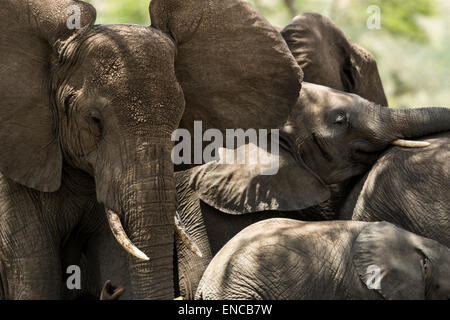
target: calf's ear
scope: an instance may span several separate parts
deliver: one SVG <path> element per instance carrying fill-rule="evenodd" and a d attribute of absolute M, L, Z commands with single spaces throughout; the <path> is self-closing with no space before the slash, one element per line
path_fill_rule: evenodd
<path fill-rule="evenodd" d="M 425 298 L 425 276 L 422 266 L 426 258 L 422 249 L 417 245 L 422 242 L 421 237 L 406 231 L 386 222 L 369 223 L 361 232 L 354 243 L 353 252 L 353 262 L 362 281 L 369 289 L 375 290 L 381 294 L 385 299 L 412 299 L 416 300 Z"/>

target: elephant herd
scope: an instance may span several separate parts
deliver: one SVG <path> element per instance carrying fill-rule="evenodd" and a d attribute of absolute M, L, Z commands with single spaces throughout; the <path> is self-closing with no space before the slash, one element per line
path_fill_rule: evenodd
<path fill-rule="evenodd" d="M 0 299 L 172 299 L 180 296 L 186 299 L 450 299 L 450 109 L 437 107 L 401 109 L 389 107 L 373 55 L 349 40 L 330 19 L 314 13 L 303 13 L 279 31 L 245 0 L 151 0 L 150 8 L 151 26 L 95 24 L 96 12 L 91 5 L 79 0 L 4 0 L 0 9 Z M 198 165 L 173 165 L 173 133 L 178 127 L 194 133 L 194 121 L 202 121 L 203 129 L 279 129 L 278 172 L 265 176 L 261 163 L 226 164 L 218 160 Z M 81 286 L 73 290 L 67 286 L 68 266 L 79 266 Z M 273 152 L 249 143 L 229 151 L 236 155 L 251 152 Z M 66 21 L 73 18 L 79 25 L 72 28 Z"/>

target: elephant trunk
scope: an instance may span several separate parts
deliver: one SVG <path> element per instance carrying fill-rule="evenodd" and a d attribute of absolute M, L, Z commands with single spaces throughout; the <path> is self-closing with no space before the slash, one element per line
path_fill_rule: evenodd
<path fill-rule="evenodd" d="M 154 145 L 142 144 L 135 152 L 135 158 L 130 162 L 134 165 L 129 167 L 121 183 L 123 187 L 121 196 L 122 218 L 124 229 L 120 229 L 122 225 L 115 212 L 107 209 L 107 214 L 113 234 L 119 242 L 129 253 L 129 266 L 131 285 L 130 291 L 134 299 L 174 299 L 173 263 L 174 233 L 174 218 L 176 211 L 176 202 L 175 185 L 173 173 L 173 164 L 170 157 L 170 148 L 165 145 Z"/>
<path fill-rule="evenodd" d="M 391 142 L 395 142 L 394 144 L 402 146 L 419 147 L 427 146 L 425 144 L 417 143 L 408 143 L 401 140 L 399 141 L 395 139 L 411 139 L 423 137 L 432 134 L 450 130 L 450 109 L 446 108 L 430 107 L 431 108 L 402 109 L 380 108 L 383 116 L 382 121 L 388 124 L 389 130 L 385 131 L 391 136 Z"/>

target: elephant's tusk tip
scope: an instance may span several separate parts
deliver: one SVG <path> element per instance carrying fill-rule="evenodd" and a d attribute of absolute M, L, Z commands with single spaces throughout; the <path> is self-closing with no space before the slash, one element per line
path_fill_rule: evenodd
<path fill-rule="evenodd" d="M 390 144 L 397 146 L 409 148 L 422 148 L 427 147 L 431 145 L 431 143 L 423 141 L 415 141 L 399 139 L 394 141 Z"/>
<path fill-rule="evenodd" d="M 200 249 L 193 239 L 190 235 L 183 223 L 177 211 L 175 214 L 174 220 L 175 224 L 175 228 L 182 241 L 188 249 L 189 249 L 200 258 L 203 258 L 203 255 Z"/>
<path fill-rule="evenodd" d="M 136 248 L 135 252 L 132 254 L 136 257 L 140 259 L 145 261 L 149 261 L 150 260 L 148 256 L 140 250 Z"/>
<path fill-rule="evenodd" d="M 135 246 L 128 237 L 125 232 L 121 223 L 118 215 L 113 211 L 108 209 L 106 212 L 107 214 L 107 219 L 111 230 L 114 236 L 121 246 L 129 253 L 139 259 L 146 261 L 150 260 L 148 256 Z"/>

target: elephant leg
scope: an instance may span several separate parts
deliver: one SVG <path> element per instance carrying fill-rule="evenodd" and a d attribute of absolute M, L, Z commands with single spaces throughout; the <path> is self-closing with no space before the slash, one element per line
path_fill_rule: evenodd
<path fill-rule="evenodd" d="M 59 261 L 53 253 L 45 252 L 41 256 L 19 257 L 9 260 L 3 262 L 2 283 L 4 284 L 5 298 L 17 300 L 56 300 L 60 299 L 61 285 L 61 269 L 59 265 Z"/>
<path fill-rule="evenodd" d="M 5 178 L 0 175 L 0 237 L 1 281 L 3 288 L 3 298 L 10 299 L 60 299 L 61 285 L 61 269 L 58 245 L 54 240 L 45 224 L 41 222 L 39 207 L 31 191 Z"/>

